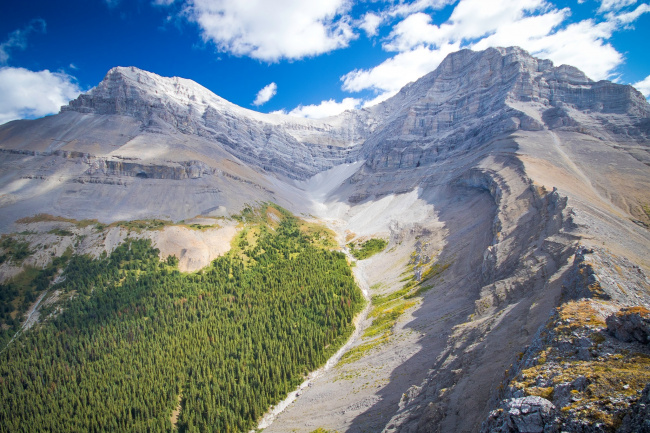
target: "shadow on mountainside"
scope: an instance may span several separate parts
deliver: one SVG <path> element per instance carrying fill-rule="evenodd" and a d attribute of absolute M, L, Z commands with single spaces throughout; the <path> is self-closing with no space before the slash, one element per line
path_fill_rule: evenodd
<path fill-rule="evenodd" d="M 405 326 L 421 334 L 419 342 L 421 349 L 392 372 L 390 382 L 377 393 L 379 400 L 363 413 L 355 418 L 347 431 L 352 433 L 365 432 L 378 432 L 390 426 L 389 422 L 397 410 L 404 395 L 408 392 L 411 385 L 419 385 L 427 376 L 430 370 L 435 370 L 444 364 L 448 340 L 454 326 L 466 321 L 474 309 L 474 301 L 479 297 L 482 254 L 492 240 L 491 225 L 496 208 L 493 200 L 488 192 L 467 188 L 446 188 L 447 193 L 434 203 L 440 221 L 444 223 L 444 228 L 449 234 L 446 240 L 446 244 L 438 258 L 438 263 L 452 264 L 437 280 L 433 289 L 426 293 L 420 306 L 414 313 L 415 318 Z M 470 214 L 482 216 L 479 218 L 467 218 Z"/>
<path fill-rule="evenodd" d="M 563 231 L 565 224 L 563 213 L 566 203 L 556 192 L 540 191 L 531 186 L 520 162 L 513 154 L 517 144 L 512 140 L 503 140 L 492 148 L 489 172 L 479 168 L 476 158 L 457 170 L 447 169 L 448 176 L 420 193 L 420 197 L 433 205 L 447 233 L 444 246 L 436 262 L 451 265 L 442 274 L 424 285 L 434 285 L 423 297 L 421 305 L 413 313 L 414 319 L 403 326 L 419 335 L 420 350 L 392 371 L 389 383 L 377 392 L 378 401 L 352 421 L 349 433 L 389 431 L 477 432 L 499 394 L 498 388 L 511 365 L 555 307 L 560 295 L 563 269 L 572 253 L 575 238 Z M 496 247 L 491 247 L 496 231 L 505 233 Z M 495 248 L 500 248 L 498 263 Z M 495 224 L 497 214 L 500 222 Z"/>

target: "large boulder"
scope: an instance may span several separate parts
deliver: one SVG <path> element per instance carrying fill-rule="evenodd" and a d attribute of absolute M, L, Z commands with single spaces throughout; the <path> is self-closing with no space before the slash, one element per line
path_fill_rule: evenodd
<path fill-rule="evenodd" d="M 481 433 L 552 433 L 559 432 L 557 417 L 557 409 L 550 401 L 544 398 L 536 396 L 528 396 L 526 397 L 509 399 L 503 401 L 500 408 L 491 412 L 488 418 L 482 425 Z"/>
<path fill-rule="evenodd" d="M 608 331 L 617 338 L 622 341 L 628 342 L 637 341 L 646 344 L 650 344 L 650 311 L 642 306 L 623 308 L 618 312 L 607 317 L 606 322 Z"/>

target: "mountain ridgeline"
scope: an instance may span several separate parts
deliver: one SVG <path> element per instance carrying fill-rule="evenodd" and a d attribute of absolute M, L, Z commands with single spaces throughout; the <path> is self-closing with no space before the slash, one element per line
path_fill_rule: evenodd
<path fill-rule="evenodd" d="M 2 354 L 2 429 L 19 432 L 25 420 L 43 430 L 112 430 L 247 431 L 258 425 L 270 433 L 291 431 L 484 432 L 520 431 L 627 432 L 640 429 L 650 386 L 649 346 L 650 284 L 650 105 L 634 87 L 590 79 L 576 68 L 533 57 L 518 47 L 453 52 L 434 70 L 380 104 L 319 120 L 259 113 L 236 106 L 188 79 L 163 77 L 132 67 L 113 67 L 99 85 L 67 104 L 59 114 L 40 119 L 15 121 L 0 126 L 0 229 L 3 341 L 11 341 Z M 320 366 L 349 338 L 346 355 L 333 361 L 288 403 L 266 412 L 301 381 L 305 373 Z M 356 281 L 371 301 L 352 323 L 363 302 L 343 255 L 347 253 Z"/>

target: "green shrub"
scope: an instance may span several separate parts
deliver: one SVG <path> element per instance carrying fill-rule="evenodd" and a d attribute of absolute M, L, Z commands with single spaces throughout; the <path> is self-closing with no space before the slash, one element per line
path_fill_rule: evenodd
<path fill-rule="evenodd" d="M 384 250 L 389 243 L 383 239 L 373 238 L 364 242 L 363 244 L 355 246 L 353 243 L 348 244 L 351 253 L 357 260 L 361 260 L 366 259 Z"/>

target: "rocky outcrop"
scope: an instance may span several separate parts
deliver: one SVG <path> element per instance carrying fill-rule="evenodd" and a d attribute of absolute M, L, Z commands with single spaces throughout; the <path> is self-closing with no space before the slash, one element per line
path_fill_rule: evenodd
<path fill-rule="evenodd" d="M 38 156 L 59 156 L 67 159 L 80 158 L 89 158 L 91 155 L 85 152 L 71 151 L 67 151 L 61 150 L 41 152 L 32 150 L 8 149 L 0 149 L 0 153 L 4 153 L 21 155 Z"/>
<path fill-rule="evenodd" d="M 621 426 L 618 431 L 618 433 L 650 433 L 650 383 L 644 389 L 638 402 L 632 406 L 629 412 L 624 418 Z"/>
<path fill-rule="evenodd" d="M 632 306 L 650 302 L 649 296 L 643 296 L 650 287 L 650 281 L 642 270 L 625 258 L 613 255 L 601 248 L 580 246 L 576 251 L 571 269 L 564 281 L 564 295 L 571 299 L 578 299 L 586 297 L 592 297 L 605 300 L 610 300 L 625 306 Z"/>
<path fill-rule="evenodd" d="M 144 179 L 150 178 L 155 179 L 167 179 L 174 180 L 195 179 L 203 176 L 216 174 L 216 170 L 199 161 L 187 161 L 176 163 L 171 162 L 167 165 L 149 164 L 117 160 L 100 159 L 93 160 L 90 167 L 86 172 L 89 175 L 103 174 L 110 176 L 126 176 Z"/>
<path fill-rule="evenodd" d="M 501 408 L 491 412 L 488 419 L 481 428 L 481 433 L 555 433 L 560 431 L 558 427 L 557 416 L 557 409 L 551 402 L 541 397 L 529 396 L 528 397 L 516 398 L 504 401 Z"/>
<path fill-rule="evenodd" d="M 644 307 L 626 308 L 616 312 L 618 304 L 600 299 L 584 298 L 578 300 L 569 300 L 560 306 L 544 326 L 540 328 L 532 343 L 511 369 L 511 373 L 502 386 L 500 405 L 501 409 L 493 411 L 483 424 L 482 432 L 523 431 L 529 430 L 499 430 L 500 426 L 513 424 L 518 418 L 510 416 L 505 409 L 515 399 L 535 397 L 543 397 L 555 408 L 553 417 L 546 420 L 544 428 L 553 431 L 589 433 L 623 431 L 633 431 L 643 425 L 643 416 L 646 412 L 647 384 L 650 379 L 649 348 L 647 344 L 647 323 L 641 317 L 646 316 Z"/>
<path fill-rule="evenodd" d="M 623 308 L 618 312 L 609 316 L 606 321 L 608 331 L 613 335 L 620 340 L 627 342 L 637 341 L 643 344 L 650 344 L 650 309 L 638 306 L 634 307 Z"/>

